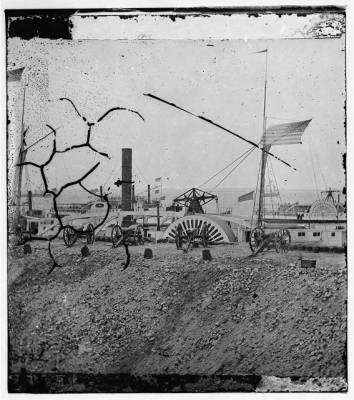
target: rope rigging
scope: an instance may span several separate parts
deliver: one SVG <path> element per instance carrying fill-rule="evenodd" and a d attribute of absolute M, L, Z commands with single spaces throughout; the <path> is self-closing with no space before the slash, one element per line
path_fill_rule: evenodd
<path fill-rule="evenodd" d="M 249 149 L 234 160 L 225 167 L 219 171 L 215 174 L 200 185 L 199 186 L 199 187 L 203 187 L 204 186 L 210 181 L 224 171 L 229 167 L 236 162 L 247 153 L 251 150 L 253 149 L 251 148 Z"/>
<path fill-rule="evenodd" d="M 276 187 L 280 202 L 281 205 L 283 201 L 282 200 L 278 184 L 276 179 L 276 175 L 275 175 L 272 163 L 271 159 L 270 161 L 269 159 L 270 165 L 274 179 Z"/>
<path fill-rule="evenodd" d="M 320 192 L 318 186 L 315 170 L 314 166 L 312 150 L 311 151 L 311 147 L 309 147 L 310 156 L 312 169 L 313 174 L 316 188 L 316 193 L 318 201 L 320 198 Z"/>
<path fill-rule="evenodd" d="M 272 188 L 271 186 L 270 171 L 269 171 L 270 169 L 268 163 L 267 164 L 267 170 L 269 185 L 270 194 L 271 202 L 272 212 L 274 213 L 273 196 Z"/>
<path fill-rule="evenodd" d="M 239 163 L 223 178 L 212 190 L 212 191 L 214 190 L 232 174 L 241 163 L 247 159 L 252 153 L 255 149 L 254 147 L 250 149 L 249 149 L 245 154 Z"/>

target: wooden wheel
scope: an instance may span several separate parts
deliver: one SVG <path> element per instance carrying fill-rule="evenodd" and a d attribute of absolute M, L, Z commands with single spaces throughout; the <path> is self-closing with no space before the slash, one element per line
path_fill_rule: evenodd
<path fill-rule="evenodd" d="M 250 232 L 249 244 L 252 251 L 253 252 L 257 251 L 257 249 L 262 245 L 265 236 L 263 228 L 259 227 L 257 227 Z"/>
<path fill-rule="evenodd" d="M 193 215 L 191 214 L 180 218 L 170 224 L 163 234 L 163 238 L 172 239 L 176 242 L 180 241 L 177 238 L 178 234 L 177 229 L 182 230 L 182 237 L 187 237 L 188 231 L 196 231 L 196 237 L 202 246 L 202 231 L 205 224 L 207 224 L 208 230 L 208 245 L 225 243 L 230 242 L 235 242 L 236 238 L 231 228 L 226 221 L 220 219 L 214 216 L 209 216 L 198 214 Z"/>
<path fill-rule="evenodd" d="M 138 224 L 135 229 L 134 234 L 134 240 L 135 244 L 144 244 L 144 228 L 142 224 Z"/>
<path fill-rule="evenodd" d="M 118 224 L 114 226 L 111 233 L 111 237 L 112 243 L 114 248 L 118 247 L 123 237 L 122 230 L 121 228 Z"/>
<path fill-rule="evenodd" d="M 87 227 L 86 232 L 86 236 L 87 244 L 93 244 L 95 239 L 95 233 L 94 228 L 92 224 L 89 224 Z"/>
<path fill-rule="evenodd" d="M 64 242 L 67 247 L 72 247 L 76 241 L 78 236 L 75 230 L 72 226 L 66 226 L 64 229 L 63 234 L 63 238 Z"/>

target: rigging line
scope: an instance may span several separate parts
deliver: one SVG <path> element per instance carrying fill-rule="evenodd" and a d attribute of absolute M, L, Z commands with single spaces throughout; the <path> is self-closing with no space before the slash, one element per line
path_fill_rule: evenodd
<path fill-rule="evenodd" d="M 145 93 L 144 95 L 164 103 L 176 108 L 186 113 L 196 117 L 217 127 L 233 135 L 257 148 L 262 151 L 275 158 L 279 161 L 291 168 L 295 170 L 297 169 L 293 167 L 290 164 L 283 160 L 278 157 L 277 156 L 261 147 L 254 142 L 249 140 L 234 132 L 216 123 L 211 120 L 204 117 L 200 115 L 195 114 L 187 110 L 180 107 L 175 104 L 162 99 L 154 95 Z"/>
<path fill-rule="evenodd" d="M 269 159 L 270 163 L 270 165 L 272 172 L 275 182 L 277 191 L 279 196 L 280 203 L 282 204 L 283 201 L 282 200 L 278 184 L 277 183 L 276 174 L 275 176 L 274 170 L 273 168 L 271 159 Z"/>
<path fill-rule="evenodd" d="M 320 168 L 320 164 L 317 158 L 316 157 L 317 161 L 317 162 L 319 166 L 321 176 L 324 183 L 324 185 L 327 191 L 328 186 L 327 185 L 327 181 L 326 181 L 324 176 L 322 172 L 322 168 Z"/>
<path fill-rule="evenodd" d="M 253 148 L 249 150 L 247 156 L 246 154 L 237 165 L 221 180 L 212 190 L 215 190 L 229 175 L 233 173 L 238 166 L 249 157 L 251 153 L 256 149 L 254 148 Z"/>
<path fill-rule="evenodd" d="M 218 189 L 217 191 L 216 189 L 216 193 L 228 193 L 232 194 L 233 193 L 238 193 L 239 195 L 240 191 L 241 190 L 229 190 L 225 189 L 227 190 L 222 190 Z"/>
<path fill-rule="evenodd" d="M 327 184 L 327 183 L 324 176 L 322 172 L 322 170 L 319 160 L 318 155 L 316 151 L 314 151 L 315 158 L 315 162 L 317 165 L 320 172 L 320 174 L 322 178 L 326 191 L 328 187 Z M 310 138 L 311 142 L 312 144 L 312 141 Z"/>
<path fill-rule="evenodd" d="M 35 145 L 49 136 L 56 133 L 54 132 L 57 131 L 63 126 L 61 126 L 55 129 L 56 130 L 51 130 L 51 132 L 50 132 L 30 145 L 25 149 L 26 151 L 30 149 L 31 147 L 35 146 Z"/>
<path fill-rule="evenodd" d="M 200 185 L 197 187 L 201 187 L 200 188 L 204 186 L 211 180 L 225 170 L 240 159 L 243 156 L 253 148 L 252 146 L 250 149 L 249 149 L 234 160 L 225 167 L 210 178 Z"/>
<path fill-rule="evenodd" d="M 272 211 L 274 215 L 273 197 L 272 192 L 271 182 L 269 169 L 269 165 L 267 162 L 267 169 L 268 177 L 269 185 L 270 195 L 271 201 Z"/>
<path fill-rule="evenodd" d="M 243 156 L 245 157 L 227 174 L 217 185 L 216 184 L 212 190 L 212 191 L 216 191 L 215 190 L 230 174 L 232 174 L 239 165 L 253 152 L 254 148 L 250 148 Z M 246 154 L 247 153 L 249 154 Z"/>
<path fill-rule="evenodd" d="M 133 174 L 135 177 L 136 184 L 138 184 L 145 180 L 142 175 L 142 174 L 138 168 L 136 167 L 134 167 L 133 170 Z"/>
<path fill-rule="evenodd" d="M 315 170 L 313 162 L 313 157 L 311 147 L 308 147 L 309 149 L 311 162 L 312 168 L 313 173 L 315 182 L 317 198 L 319 201 L 320 197 L 320 196 L 317 182 Z"/>
<path fill-rule="evenodd" d="M 115 166 L 113 167 L 112 167 L 111 171 L 107 178 L 105 182 L 102 186 L 103 187 L 105 187 L 112 177 L 114 172 L 115 172 L 115 168 L 116 170 Z"/>
<path fill-rule="evenodd" d="M 136 167 L 136 169 L 138 173 L 143 180 L 144 181 L 146 182 L 147 180 L 145 176 L 141 171 L 140 169 Z"/>

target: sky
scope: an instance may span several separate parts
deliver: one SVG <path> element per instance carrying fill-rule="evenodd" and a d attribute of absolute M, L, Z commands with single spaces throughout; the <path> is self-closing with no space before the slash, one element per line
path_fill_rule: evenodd
<path fill-rule="evenodd" d="M 87 127 L 68 103 L 56 99 L 66 97 L 72 100 L 81 114 L 93 123 L 111 107 L 124 107 L 139 111 L 145 122 L 132 113 L 121 111 L 112 113 L 92 129 L 92 145 L 111 156 L 110 161 L 86 148 L 58 155 L 46 170 L 52 188 L 81 176 L 99 160 L 100 166 L 86 181 L 91 188 L 101 185 L 107 190 L 121 174 L 121 148 L 133 148 L 133 172 L 137 192 L 142 191 L 158 177 L 162 177 L 164 186 L 184 189 L 200 185 L 250 148 L 248 144 L 207 123 L 148 97 L 144 93 L 153 94 L 213 121 L 257 143 L 262 133 L 266 60 L 265 53 L 253 53 L 268 48 L 266 113 L 268 124 L 313 119 L 303 136 L 303 145 L 274 146 L 272 151 L 294 168 L 289 168 L 274 159 L 271 163 L 279 187 L 286 189 L 324 189 L 330 187 L 342 189 L 344 182 L 341 154 L 346 151 L 344 127 L 345 117 L 345 38 L 312 39 L 307 36 L 309 22 L 299 18 L 284 19 L 272 16 L 246 19 L 239 15 L 240 26 L 246 34 L 232 31 L 227 19 L 207 18 L 209 25 L 200 30 L 198 39 L 192 27 L 201 20 L 187 18 L 174 25 L 170 23 L 163 39 L 153 40 L 158 32 L 166 32 L 166 20 L 152 24 L 140 18 L 123 27 L 126 39 L 116 40 L 122 30 L 119 20 L 110 19 L 104 32 L 100 23 L 76 17 L 76 21 L 84 21 L 86 26 L 75 25 L 75 41 L 10 39 L 8 58 L 11 68 L 26 65 L 23 79 L 27 82 L 25 122 L 30 127 L 26 141 L 30 144 L 50 131 L 45 124 L 58 128 L 57 145 L 59 149 L 86 141 Z M 256 149 L 220 186 L 231 188 L 255 187 L 261 152 Z M 53 138 L 49 137 L 28 152 L 28 159 L 38 162 L 45 160 L 51 151 Z M 35 186 L 41 182 L 38 172 L 32 166 L 27 172 Z M 217 185 L 229 169 L 203 187 L 209 189 Z M 271 38 L 272 26 L 275 39 L 251 39 L 258 37 Z M 134 40 L 138 30 L 140 39 L 143 31 L 145 39 Z"/>

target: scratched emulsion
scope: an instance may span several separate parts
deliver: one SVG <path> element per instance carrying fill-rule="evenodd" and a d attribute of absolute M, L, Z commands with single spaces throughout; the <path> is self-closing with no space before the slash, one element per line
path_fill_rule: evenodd
<path fill-rule="evenodd" d="M 150 18 L 150 23 L 162 20 L 168 29 L 178 29 L 178 39 L 182 39 L 186 31 L 182 26 L 197 25 L 203 19 L 210 21 L 221 15 L 234 16 L 233 10 L 197 11 L 192 13 L 187 9 L 182 12 L 169 15 L 153 17 L 141 10 L 132 16 L 124 15 L 107 17 L 75 15 L 70 11 L 60 17 L 60 11 L 49 16 L 15 16 L 8 25 L 7 70 L 25 68 L 20 82 L 8 82 L 8 191 L 10 220 L 15 208 L 15 184 L 19 161 L 17 156 L 21 129 L 26 131 L 25 139 L 27 148 L 43 137 L 47 138 L 27 150 L 25 163 L 27 173 L 26 180 L 42 181 L 41 191 L 51 197 L 59 225 L 57 232 L 47 240 L 49 254 L 53 262 L 48 274 L 60 265 L 52 251 L 51 244 L 64 228 L 58 209 L 59 197 L 77 187 L 107 203 L 106 217 L 93 229 L 99 228 L 106 220 L 110 209 L 108 188 L 102 196 L 93 193 L 89 181 L 93 175 L 100 174 L 117 161 L 115 155 L 125 144 L 127 137 L 144 150 L 137 154 L 148 166 L 150 153 L 158 154 L 168 133 L 156 134 L 163 115 L 151 112 L 153 106 L 144 99 L 143 93 L 154 93 L 174 101 L 169 95 L 172 84 L 176 95 L 192 98 L 198 90 L 202 93 L 198 106 L 214 121 L 222 121 L 223 125 L 232 127 L 239 115 L 215 115 L 210 99 L 215 98 L 226 104 L 236 103 L 239 97 L 236 76 L 238 63 L 231 71 L 227 84 L 221 85 L 222 79 L 214 65 L 227 67 L 227 55 L 240 53 L 270 44 L 270 37 L 264 37 L 254 48 L 247 37 L 217 40 L 203 39 L 178 44 L 176 40 L 164 45 L 163 41 L 145 40 L 102 40 L 92 37 L 96 31 L 88 29 L 96 23 L 107 30 L 115 23 L 137 25 Z M 298 31 L 292 30 L 293 37 L 318 40 L 318 48 L 325 45 L 319 39 L 338 40 L 339 46 L 344 48 L 345 18 L 343 10 L 337 9 L 332 14 L 324 11 L 311 15 L 311 8 L 307 13 L 277 9 L 271 17 L 280 21 L 308 17 L 307 24 Z M 244 112 L 253 128 L 258 128 L 253 111 L 261 109 L 262 95 L 255 102 L 248 92 L 244 101 Z M 174 138 L 175 151 L 178 156 L 176 166 L 182 175 L 192 173 L 188 164 L 179 161 L 189 159 L 190 155 L 180 150 L 181 139 Z M 209 68 L 199 67 L 197 62 L 188 69 L 184 48 L 193 56 L 196 49 L 204 59 L 211 59 Z M 200 142 L 188 137 L 189 148 L 201 158 L 210 156 L 210 164 L 214 161 L 209 150 L 201 149 Z M 142 133 L 139 119 L 151 124 L 151 119 L 156 120 L 151 138 Z M 261 20 L 272 12 L 259 10 L 248 13 L 248 20 Z M 215 147 L 213 156 L 236 144 L 220 137 L 220 149 Z M 252 83 L 262 91 L 263 74 Z M 175 70 L 179 63 L 187 65 L 181 74 L 177 76 Z M 124 243 L 127 257 L 124 269 L 128 266 L 130 259 L 128 245 Z M 120 138 L 119 147 L 111 145 L 111 137 Z M 279 96 L 273 103 L 287 103 L 288 98 Z M 174 114 L 169 114 L 167 126 L 174 126 Z M 332 60 L 331 68 L 336 69 L 342 60 Z M 305 43 L 293 43 L 298 50 L 301 46 L 309 53 Z M 79 24 L 87 30 L 82 37 L 78 28 Z M 190 120 L 184 126 L 185 132 L 190 133 Z M 113 111 L 129 111 L 115 117 Z M 151 66 L 156 66 L 158 72 L 150 73 Z M 141 35 L 133 39 L 154 39 Z M 151 113 L 150 122 L 145 114 L 145 109 Z M 117 176 L 111 176 L 109 182 L 113 183 Z M 289 32 L 284 39 L 291 40 Z M 104 62 L 108 54 L 110 62 Z M 188 87 L 189 97 L 184 91 Z M 287 78 L 291 84 L 291 75 Z M 290 86 L 290 91 L 297 88 Z M 209 121 L 205 116 L 200 118 Z"/>
<path fill-rule="evenodd" d="M 44 185 L 43 195 L 51 194 L 53 201 L 53 207 L 59 223 L 59 228 L 55 234 L 48 239 L 39 237 L 34 237 L 28 238 L 19 244 L 20 246 L 29 241 L 36 240 L 48 241 L 48 248 L 49 254 L 53 261 L 53 265 L 48 274 L 52 272 L 57 267 L 62 267 L 56 261 L 51 248 L 51 242 L 56 239 L 65 227 L 58 210 L 57 199 L 66 188 L 76 185 L 78 185 L 88 193 L 104 200 L 107 205 L 106 213 L 101 222 L 94 226 L 94 231 L 104 224 L 108 217 L 111 207 L 107 194 L 97 195 L 92 192 L 85 187 L 82 182 L 98 167 L 100 163 L 97 163 L 79 179 L 74 181 L 65 183 L 60 189 L 55 191 L 49 189 L 45 172 L 45 168 L 50 164 L 57 153 L 65 153 L 77 148 L 87 147 L 102 156 L 109 158 L 108 154 L 99 151 L 92 147 L 90 140 L 92 127 L 101 121 L 113 111 L 127 111 L 135 113 L 144 121 L 143 117 L 136 111 L 120 107 L 115 107 L 108 110 L 95 122 L 88 122 L 86 117 L 82 116 L 77 109 L 74 103 L 70 99 L 64 98 L 60 98 L 61 101 L 66 100 L 72 105 L 76 112 L 78 117 L 82 118 L 87 123 L 88 127 L 86 142 L 79 145 L 74 145 L 63 150 L 57 149 L 56 138 L 57 134 L 55 129 L 48 124 L 47 127 L 52 130 L 54 137 L 52 151 L 48 159 L 42 164 L 38 164 L 31 161 L 26 161 L 16 165 L 17 166 L 21 166 L 30 165 L 40 170 L 41 175 Z M 127 260 L 124 266 L 124 270 L 128 265 L 130 259 L 128 249 L 128 245 L 124 242 L 127 254 Z"/>
<path fill-rule="evenodd" d="M 140 113 L 123 107 L 114 107 L 107 110 L 94 122 L 89 122 L 87 118 L 79 113 L 71 99 L 61 98 L 57 100 L 69 102 L 76 112 L 76 116 L 83 120 L 87 124 L 86 142 L 77 145 L 73 145 L 63 149 L 57 149 L 57 132 L 53 127 L 45 123 L 48 114 L 47 105 L 50 100 L 48 96 L 48 77 L 47 52 L 45 48 L 45 41 L 21 42 L 15 41 L 20 50 L 18 54 L 24 61 L 25 69 L 21 78 L 25 83 L 24 87 L 18 82 L 10 82 L 8 88 L 9 97 L 8 108 L 8 174 L 9 220 L 11 221 L 15 213 L 15 203 L 17 199 L 14 194 L 16 190 L 17 166 L 32 166 L 31 173 L 36 169 L 40 172 L 44 187 L 42 195 L 51 194 L 53 205 L 59 224 L 59 228 L 55 234 L 48 239 L 44 238 L 29 238 L 19 244 L 21 245 L 32 240 L 48 241 L 48 248 L 49 254 L 53 261 L 53 265 L 48 273 L 52 272 L 54 268 L 59 267 L 51 248 L 51 242 L 57 238 L 64 228 L 63 222 L 58 212 L 57 200 L 63 191 L 68 188 L 77 185 L 89 193 L 105 201 L 108 205 L 106 214 L 103 220 L 94 228 L 95 230 L 104 224 L 109 214 L 110 206 L 107 194 L 103 194 L 102 198 L 88 190 L 82 183 L 99 165 L 99 161 L 79 179 L 65 183 L 54 191 L 49 189 L 45 170 L 53 160 L 55 155 L 65 153 L 74 149 L 86 147 L 102 156 L 109 158 L 108 154 L 97 150 L 92 146 L 90 140 L 93 126 L 99 123 L 111 113 L 115 111 L 128 111 L 134 113 L 144 120 Z M 26 159 L 36 159 L 36 155 L 40 154 L 39 158 L 43 158 L 44 154 L 43 149 L 48 149 L 52 144 L 52 148 L 49 158 L 44 162 L 40 164 L 36 161 L 27 161 L 20 163 L 17 155 L 20 144 L 20 132 L 23 126 L 31 133 L 29 140 L 24 134 L 25 148 L 31 145 L 42 137 L 48 136 L 48 127 L 54 136 L 54 140 L 48 137 L 47 143 L 32 147 L 32 151 L 28 153 Z M 129 265 L 129 254 L 127 245 L 123 243 L 126 247 L 127 257 L 125 268 Z M 19 62 L 14 61 L 9 64 L 16 70 Z"/>

